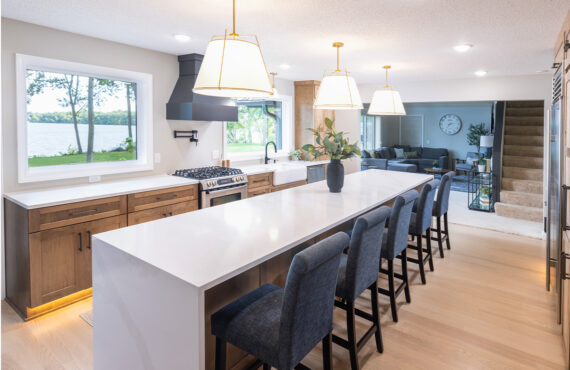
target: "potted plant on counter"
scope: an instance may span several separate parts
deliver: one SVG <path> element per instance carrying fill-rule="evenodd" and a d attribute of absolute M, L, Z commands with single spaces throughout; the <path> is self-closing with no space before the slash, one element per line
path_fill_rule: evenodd
<path fill-rule="evenodd" d="M 432 165 L 434 169 L 438 169 L 439 167 L 439 162 L 438 160 L 434 160 L 432 163 Z"/>
<path fill-rule="evenodd" d="M 296 149 L 296 150 L 291 151 L 290 155 L 291 159 L 292 160 L 296 161 L 301 159 L 302 155 L 302 151 L 300 149 Z"/>
<path fill-rule="evenodd" d="M 478 167 L 478 172 L 482 173 L 486 172 L 486 157 L 483 155 L 477 154 L 478 159 L 477 163 Z"/>
<path fill-rule="evenodd" d="M 301 148 L 317 159 L 322 155 L 326 155 L 330 157 L 331 161 L 327 166 L 327 184 L 331 192 L 336 193 L 340 192 L 344 183 L 344 168 L 340 160 L 362 155 L 357 142 L 350 144 L 348 139 L 343 137 L 345 133 L 336 131 L 333 120 L 326 118 L 324 130 L 320 125 L 317 129 L 308 128 L 315 136 L 315 144 L 306 144 Z"/>

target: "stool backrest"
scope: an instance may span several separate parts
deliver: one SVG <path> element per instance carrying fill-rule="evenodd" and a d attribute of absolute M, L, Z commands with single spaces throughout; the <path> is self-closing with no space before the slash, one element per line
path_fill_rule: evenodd
<path fill-rule="evenodd" d="M 385 256 L 391 260 L 407 247 L 408 243 L 408 237 L 410 221 L 413 206 L 415 201 L 418 197 L 418 192 L 415 190 L 411 190 L 397 197 L 392 208 L 389 222 Z"/>
<path fill-rule="evenodd" d="M 421 235 L 431 226 L 432 216 L 435 194 L 440 183 L 440 180 L 432 180 L 424 185 L 419 196 L 417 203 L 416 220 L 414 235 Z"/>
<path fill-rule="evenodd" d="M 345 233 L 339 232 L 311 246 L 295 255 L 290 267 L 284 291 L 279 336 L 279 357 L 280 369 L 291 369 L 295 366 L 328 334 L 332 329 L 335 291 L 340 261 L 340 255 L 349 245 L 349 236 Z"/>
<path fill-rule="evenodd" d="M 390 207 L 383 206 L 357 218 L 352 231 L 346 269 L 346 277 L 344 287 L 344 294 L 343 298 L 353 301 L 365 290 L 378 279 L 378 265 L 379 265 L 382 240 L 386 220 L 390 215 Z"/>
<path fill-rule="evenodd" d="M 455 172 L 452 171 L 447 173 L 442 176 L 441 181 L 438 192 L 434 211 L 433 216 L 441 216 L 448 211 L 450 191 L 453 178 L 455 176 Z"/>

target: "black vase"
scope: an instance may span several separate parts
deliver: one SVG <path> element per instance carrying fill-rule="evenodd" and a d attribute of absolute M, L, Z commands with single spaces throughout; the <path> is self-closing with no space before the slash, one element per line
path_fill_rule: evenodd
<path fill-rule="evenodd" d="M 341 192 L 344 182 L 344 169 L 343 165 L 340 160 L 336 159 L 331 159 L 331 162 L 327 166 L 327 184 L 329 188 L 330 192 L 337 193 Z"/>

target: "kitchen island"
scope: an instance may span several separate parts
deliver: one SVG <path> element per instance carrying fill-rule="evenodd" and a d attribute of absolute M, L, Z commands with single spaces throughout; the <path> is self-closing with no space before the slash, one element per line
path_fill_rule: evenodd
<path fill-rule="evenodd" d="M 346 175 L 342 193 L 330 193 L 324 181 L 164 219 L 95 235 L 93 239 L 94 341 L 94 369 L 159 369 L 213 369 L 213 338 L 209 331 L 209 315 L 228 302 L 267 282 L 284 284 L 289 263 L 296 252 L 340 229 L 348 228 L 356 217 L 391 201 L 398 195 L 410 189 L 419 188 L 434 177 L 422 174 L 373 170 Z M 228 355 L 228 363 L 235 364 L 243 360 L 245 354 L 234 348 Z"/>

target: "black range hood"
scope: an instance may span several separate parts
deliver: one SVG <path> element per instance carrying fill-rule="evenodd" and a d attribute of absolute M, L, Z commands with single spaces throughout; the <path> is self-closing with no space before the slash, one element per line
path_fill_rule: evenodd
<path fill-rule="evenodd" d="M 187 54 L 178 56 L 179 66 L 179 77 L 171 96 L 166 106 L 166 119 L 171 120 L 217 121 L 238 121 L 238 109 L 231 99 L 196 94 L 192 92 L 203 58 L 202 54 Z"/>

